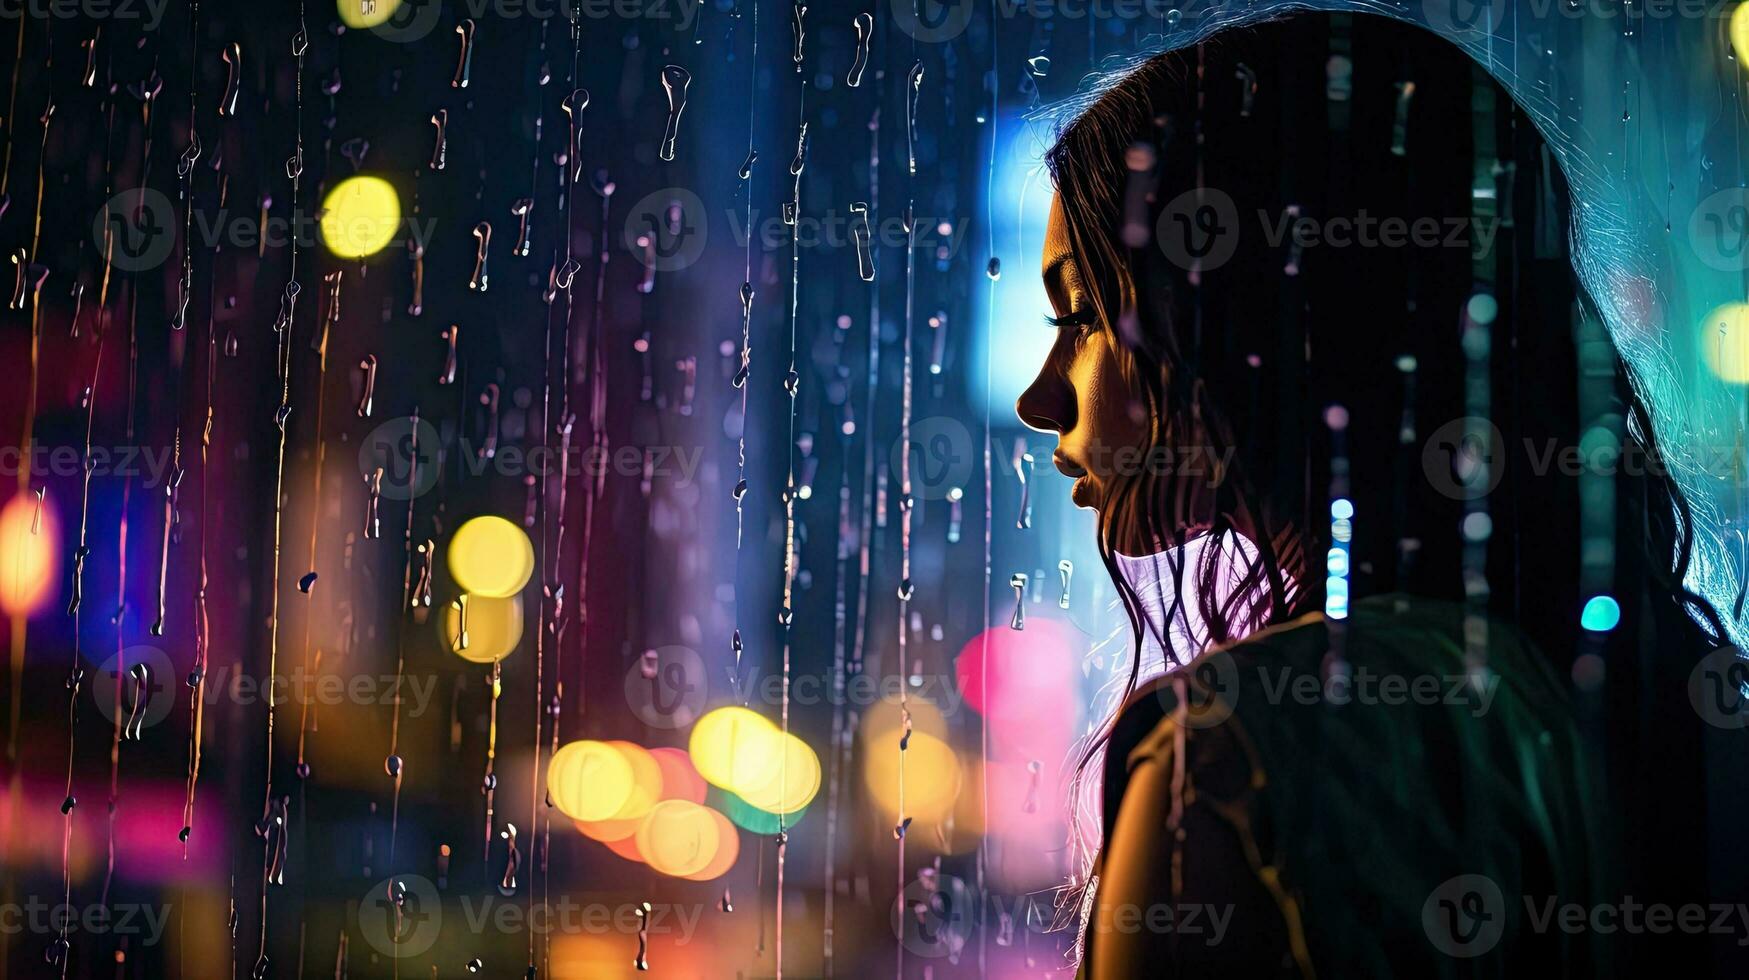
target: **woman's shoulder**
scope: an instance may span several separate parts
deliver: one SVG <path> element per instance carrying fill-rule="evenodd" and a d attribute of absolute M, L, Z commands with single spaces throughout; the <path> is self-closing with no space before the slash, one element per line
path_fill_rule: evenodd
<path fill-rule="evenodd" d="M 1402 596 L 1382 596 L 1356 603 L 1348 620 L 1333 625 L 1316 614 L 1268 629 L 1204 655 L 1182 669 L 1147 685 L 1130 698 L 1113 728 L 1104 773 L 1105 828 L 1111 845 L 1120 809 L 1128 826 L 1170 825 L 1206 807 L 1243 839 L 1244 873 L 1268 879 L 1275 899 L 1307 928 L 1290 930 L 1303 955 L 1344 975 L 1383 975 L 1416 967 L 1419 953 L 1434 950 L 1422 911 L 1441 884 L 1469 874 L 1496 883 L 1504 895 L 1576 895 L 1596 886 L 1589 869 L 1599 858 L 1584 757 L 1564 689 L 1541 655 L 1512 625 L 1469 615 L 1461 605 Z M 1369 934 L 1394 935 L 1413 948 L 1408 952 L 1357 951 L 1324 944 L 1365 924 Z M 1130 783 L 1163 786 L 1142 773 L 1170 773 L 1169 793 L 1129 793 Z M 1514 942 L 1515 951 L 1537 958 L 1537 951 Z"/>
<path fill-rule="evenodd" d="M 1440 784 L 1482 782 L 1495 794 L 1535 793 L 1535 769 L 1577 767 L 1581 753 L 1567 693 L 1544 657 L 1517 628 L 1497 619 L 1474 616 L 1457 603 L 1386 594 L 1356 603 L 1349 618 L 1334 624 L 1316 613 L 1260 631 L 1241 641 L 1211 650 L 1174 673 L 1155 679 L 1129 698 L 1114 725 L 1105 766 L 1107 810 L 1121 797 L 1125 773 L 1144 757 L 1196 745 L 1191 761 L 1214 770 L 1261 767 L 1256 777 L 1300 798 L 1338 794 L 1409 804 L 1421 791 L 1441 795 Z"/>
<path fill-rule="evenodd" d="M 1212 731 L 1236 716 L 1242 727 L 1303 736 L 1334 728 L 1447 728 L 1459 721 L 1466 730 L 1506 725 L 1537 729 L 1565 729 L 1571 720 L 1568 696 L 1544 657 L 1517 628 L 1497 618 L 1474 615 L 1459 604 L 1404 595 L 1384 595 L 1357 602 L 1349 618 L 1335 624 L 1317 612 L 1261 630 L 1237 642 L 1212 649 L 1176 672 L 1153 679 L 1129 697 L 1119 715 L 1111 744 L 1120 756 L 1126 743 L 1133 749 L 1164 720 L 1177 714 L 1180 723 L 1195 731 Z"/>

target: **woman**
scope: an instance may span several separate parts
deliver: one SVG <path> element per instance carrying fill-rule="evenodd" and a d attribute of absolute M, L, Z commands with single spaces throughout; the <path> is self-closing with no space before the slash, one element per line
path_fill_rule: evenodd
<path fill-rule="evenodd" d="M 1606 975 L 1613 967 L 1606 934 L 1551 926 L 1545 909 L 1592 905 L 1611 892 L 1600 804 L 1563 682 L 1517 630 L 1437 595 L 1477 595 L 1448 567 L 1421 577 L 1403 571 L 1419 547 L 1399 525 L 1393 585 L 1415 591 L 1358 599 L 1342 620 L 1326 619 L 1325 563 L 1334 514 L 1339 539 L 1415 495 L 1390 479 L 1422 443 L 1401 447 L 1396 413 L 1355 412 L 1352 472 L 1337 458 L 1350 424 L 1330 403 L 1400 398 L 1351 362 L 1395 351 L 1343 351 L 1409 292 L 1409 310 L 1433 296 L 1453 310 L 1485 269 L 1475 254 L 1385 249 L 1335 254 L 1329 243 L 1282 234 L 1309 199 L 1382 202 L 1386 215 L 1466 213 L 1470 202 L 1460 197 L 1390 197 L 1328 132 L 1380 116 L 1365 102 L 1377 85 L 1356 57 L 1352 87 L 1323 121 L 1296 121 L 1295 48 L 1317 48 L 1323 18 L 1299 18 L 1221 36 L 1199 48 L 1153 57 L 1105 89 L 1066 124 L 1046 158 L 1056 189 L 1044 245 L 1043 277 L 1058 335 L 1045 364 L 1016 407 L 1023 423 L 1058 437 L 1053 456 L 1078 505 L 1097 510 L 1101 552 L 1133 623 L 1136 654 L 1127 702 L 1083 761 L 1101 780 L 1103 846 L 1076 896 L 1085 977 L 1152 976 L 1359 976 Z M 1460 114 L 1471 98 L 1469 72 L 1455 69 L 1443 95 L 1423 60 L 1421 97 Z M 1413 57 L 1460 59 L 1403 26 L 1369 27 Z M 1462 394 L 1462 360 L 1430 372 L 1426 384 Z M 1446 118 L 1420 128 L 1422 143 L 1445 140 L 1468 119 Z M 1176 669 L 1142 685 L 1150 654 Z M 1428 159 L 1470 159 L 1456 146 L 1435 146 Z M 1363 416 L 1382 437 L 1369 447 Z"/>

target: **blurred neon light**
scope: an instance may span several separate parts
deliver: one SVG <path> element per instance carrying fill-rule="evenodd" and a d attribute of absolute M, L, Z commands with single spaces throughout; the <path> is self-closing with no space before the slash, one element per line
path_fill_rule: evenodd
<path fill-rule="evenodd" d="M 1331 503 L 1332 533 L 1332 545 L 1327 555 L 1327 569 L 1325 615 L 1328 619 L 1342 620 L 1347 618 L 1349 610 L 1349 556 L 1354 508 L 1352 502 L 1345 498 L 1336 498 Z"/>
<path fill-rule="evenodd" d="M 30 493 L 20 493 L 9 500 L 0 512 L 0 611 L 11 617 L 28 616 L 39 609 L 53 591 L 59 568 L 56 531 L 50 506 L 44 500 L 39 517 L 37 497 Z"/>
<path fill-rule="evenodd" d="M 493 598 L 508 598 L 520 592 L 532 575 L 534 567 L 533 546 L 522 529 L 509 521 L 495 516 L 482 516 L 466 522 L 453 535 L 447 551 L 448 568 L 456 582 L 471 594 Z"/>
<path fill-rule="evenodd" d="M 632 766 L 618 749 L 604 742 L 589 740 L 579 740 L 564 745 L 554 755 L 547 769 L 547 789 L 554 806 L 573 820 L 601 821 L 611 818 L 630 798 L 635 787 Z"/>
<path fill-rule="evenodd" d="M 746 708 L 730 706 L 717 709 L 705 715 L 695 725 L 689 741 L 689 754 L 698 773 L 711 784 L 739 793 L 751 788 L 759 789 L 771 782 L 780 773 L 781 734 L 769 720 Z"/>
<path fill-rule="evenodd" d="M 446 606 L 443 620 L 445 640 L 451 651 L 463 659 L 474 663 L 487 664 L 502 660 L 514 651 L 519 644 L 523 633 L 523 615 L 521 597 L 499 598 L 465 594 Z M 463 633 L 464 622 L 466 629 L 465 643 Z"/>
<path fill-rule="evenodd" d="M 401 206 L 393 185 L 378 177 L 358 176 L 343 181 L 332 190 L 325 199 L 319 226 L 322 240 L 332 254 L 342 258 L 363 258 L 379 252 L 393 240 L 401 223 Z"/>
<path fill-rule="evenodd" d="M 1593 632 L 1607 632 L 1612 630 L 1620 623 L 1621 611 L 1616 599 L 1607 595 L 1597 595 L 1586 602 L 1581 617 L 1581 625 L 1585 630 Z"/>
<path fill-rule="evenodd" d="M 338 15 L 347 27 L 360 29 L 373 27 L 388 21 L 402 5 L 402 0 L 337 0 Z"/>
<path fill-rule="evenodd" d="M 987 191 L 996 205 L 992 214 L 997 254 L 1009 263 L 988 290 L 982 281 L 973 291 L 978 300 L 979 349 L 973 352 L 971 363 L 982 364 L 987 353 L 991 366 L 987 392 L 981 370 L 967 372 L 972 404 L 980 404 L 986 396 L 992 404 L 992 416 L 1002 424 L 1017 425 L 1010 408 L 1038 372 L 1054 342 L 1056 334 L 1042 320 L 1052 310 L 1037 268 L 1054 189 L 1042 167 L 1041 146 L 1036 129 L 1017 114 L 1000 119 L 999 133 L 1012 134 L 998 147 L 992 184 Z"/>

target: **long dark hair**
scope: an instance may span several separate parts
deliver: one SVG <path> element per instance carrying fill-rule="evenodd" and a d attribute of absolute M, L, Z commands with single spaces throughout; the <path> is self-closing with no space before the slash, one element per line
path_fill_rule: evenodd
<path fill-rule="evenodd" d="M 1243 438 L 1214 392 L 1243 390 L 1256 382 L 1243 339 L 1229 335 L 1211 343 L 1202 326 L 1219 313 L 1207 308 L 1206 277 L 1169 262 L 1152 235 L 1164 201 L 1177 189 L 1198 186 L 1200 160 L 1193 147 L 1202 124 L 1193 72 L 1207 67 L 1214 46 L 1156 56 L 1130 72 L 1066 124 L 1046 157 L 1088 301 L 1112 340 L 1121 367 L 1149 420 L 1143 459 L 1155 459 L 1162 448 L 1196 446 L 1218 464 L 1203 479 L 1186 480 L 1155 466 L 1136 467 L 1114 477 L 1099 508 L 1099 553 L 1130 623 L 1134 650 L 1118 704 L 1130 698 L 1141 678 L 1140 652 L 1150 633 L 1172 661 L 1186 662 L 1201 650 L 1172 650 L 1163 625 L 1145 614 L 1146 600 L 1118 569 L 1121 542 L 1138 540 L 1165 554 L 1172 594 L 1158 597 L 1167 625 L 1182 621 L 1187 590 L 1204 627 L 1203 647 L 1225 643 L 1299 613 L 1322 589 L 1305 581 L 1306 534 L 1260 490 L 1254 476 L 1263 443 Z M 1183 546 L 1203 534 L 1218 543 L 1242 526 L 1253 544 L 1234 570 L 1220 547 L 1203 547 L 1189 569 Z M 1079 802 L 1110 734 L 1110 719 L 1082 747 L 1071 795 Z"/>
<path fill-rule="evenodd" d="M 1118 705 L 1128 701 L 1141 680 L 1141 649 L 1159 624 L 1148 617 L 1145 599 L 1120 571 L 1119 548 L 1136 539 L 1165 554 L 1161 602 L 1167 623 L 1176 622 L 1188 601 L 1206 628 L 1193 649 L 1174 650 L 1166 635 L 1152 636 L 1177 663 L 1324 605 L 1323 562 L 1307 567 L 1328 545 L 1323 505 L 1320 399 L 1332 389 L 1312 369 L 1331 370 L 1311 356 L 1311 336 L 1281 336 L 1282 313 L 1301 301 L 1282 285 L 1296 270 L 1283 259 L 1290 246 L 1241 233 L 1207 263 L 1163 240 L 1179 222 L 1228 209 L 1222 217 L 1292 211 L 1295 196 L 1276 179 L 1285 149 L 1276 130 L 1251 124 L 1251 91 L 1234 81 L 1256 76 L 1240 59 L 1267 57 L 1272 44 L 1304 46 L 1306 17 L 1233 30 L 1193 47 L 1157 55 L 1135 65 L 1076 108 L 1045 155 L 1085 293 L 1149 422 L 1144 459 L 1162 447 L 1197 446 L 1227 464 L 1198 482 L 1148 466 L 1115 475 L 1099 508 L 1099 550 L 1130 624 L 1134 648 Z M 1687 503 L 1673 481 L 1659 469 L 1644 480 L 1642 548 L 1657 588 L 1716 646 L 1726 633 L 1712 606 L 1684 586 L 1694 530 Z M 1112 716 L 1083 743 L 1072 786 L 1075 826 L 1070 839 L 1082 873 L 1092 868 L 1083 833 L 1088 787 L 1111 736 Z M 1648 412 L 1634 385 L 1626 384 L 1625 435 L 1657 458 Z M 1187 563 L 1182 546 L 1205 533 L 1216 539 L 1239 532 L 1252 544 L 1235 563 L 1232 550 L 1208 546 Z M 1083 906 L 1088 880 L 1081 873 L 1059 900 L 1060 924 Z M 1382 457 L 1403 455 L 1388 424 L 1387 442 L 1354 450 Z M 1374 252 L 1367 263 L 1406 261 Z M 1416 591 L 1460 594 L 1451 586 Z"/>

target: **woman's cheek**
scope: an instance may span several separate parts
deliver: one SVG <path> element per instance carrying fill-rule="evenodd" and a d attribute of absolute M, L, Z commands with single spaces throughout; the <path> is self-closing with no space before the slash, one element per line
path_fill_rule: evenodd
<path fill-rule="evenodd" d="M 1077 388 L 1085 393 L 1082 404 L 1083 417 L 1091 423 L 1088 435 L 1107 462 L 1116 448 L 1138 446 L 1147 430 L 1146 414 L 1135 397 L 1129 382 L 1106 341 L 1087 345 L 1091 352 L 1085 382 Z"/>

